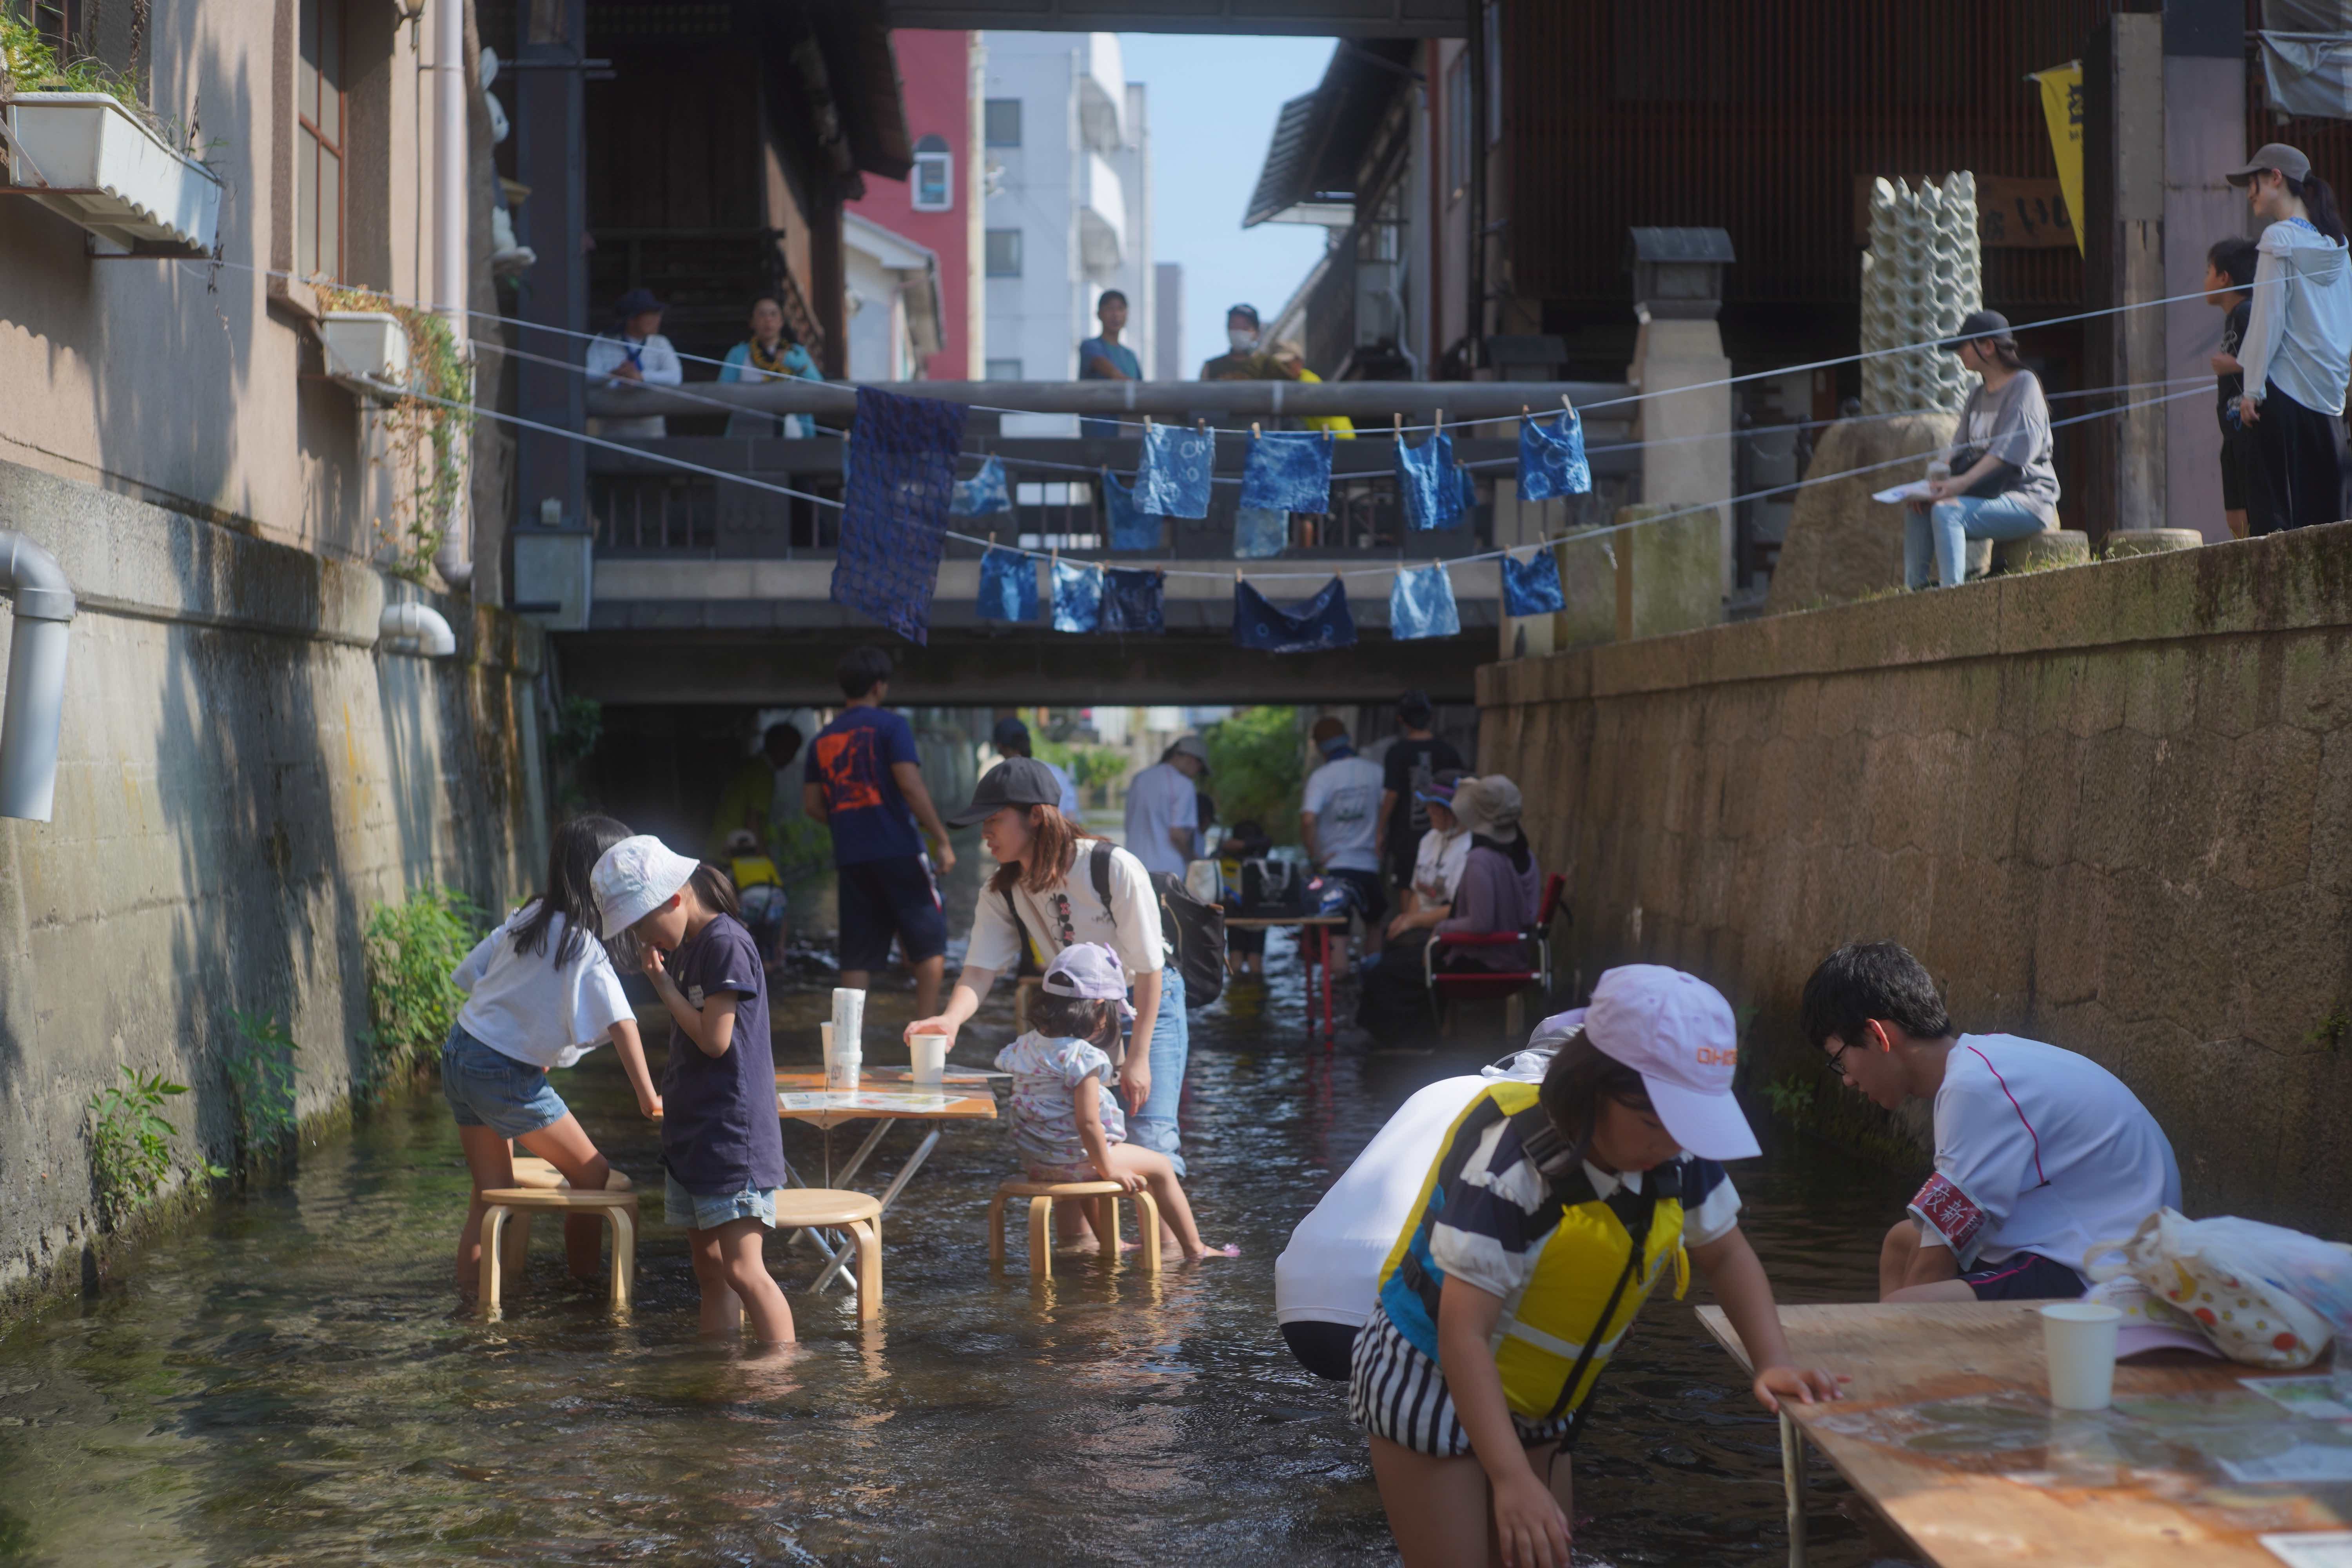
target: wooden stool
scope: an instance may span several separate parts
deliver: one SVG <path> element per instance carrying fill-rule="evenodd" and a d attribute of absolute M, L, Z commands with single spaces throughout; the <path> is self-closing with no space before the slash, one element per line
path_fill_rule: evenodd
<path fill-rule="evenodd" d="M 989 1208 L 991 1267 L 1001 1268 L 1004 1260 L 1003 1213 L 1009 1197 L 1029 1197 L 1029 1260 L 1032 1278 L 1050 1279 L 1052 1250 L 1052 1206 L 1058 1201 L 1100 1198 L 1111 1200 L 1101 1205 L 1100 1238 L 1108 1250 L 1107 1256 L 1118 1258 L 1119 1238 L 1116 1200 L 1122 1196 L 1132 1198 L 1140 1236 L 1141 1266 L 1145 1273 L 1158 1273 L 1160 1264 L 1160 1227 L 1157 1202 L 1147 1189 L 1129 1193 L 1118 1183 L 1105 1181 L 1051 1183 L 1008 1180 L 1001 1183 Z"/>
<path fill-rule="evenodd" d="M 856 1249 L 856 1284 L 858 1321 L 870 1321 L 877 1314 L 883 1297 L 881 1251 L 881 1205 L 876 1197 L 857 1192 L 787 1186 L 774 1192 L 777 1228 L 836 1228 L 846 1232 Z"/>
<path fill-rule="evenodd" d="M 511 1160 L 517 1188 L 570 1191 L 568 1181 L 551 1163 L 534 1156 L 517 1154 Z M 531 1211 L 520 1210 L 511 1215 L 502 1241 L 506 1250 L 500 1265 L 509 1273 L 520 1279 L 527 1255 L 531 1227 Z M 634 1184 L 625 1172 L 608 1168 L 606 1192 L 632 1192 Z"/>
<path fill-rule="evenodd" d="M 509 1216 L 538 1212 L 572 1213 L 591 1211 L 600 1214 L 612 1228 L 614 1239 L 610 1300 L 614 1309 L 628 1307 L 634 1271 L 634 1244 L 637 1209 L 637 1195 L 625 1184 L 600 1191 L 575 1191 L 566 1186 L 551 1188 L 530 1186 L 487 1190 L 482 1195 L 487 1204 L 481 1235 L 479 1292 L 484 1311 L 494 1316 L 499 1309 L 502 1276 L 505 1267 L 520 1268 L 522 1254 L 519 1248 L 510 1260 L 501 1257 Z"/>

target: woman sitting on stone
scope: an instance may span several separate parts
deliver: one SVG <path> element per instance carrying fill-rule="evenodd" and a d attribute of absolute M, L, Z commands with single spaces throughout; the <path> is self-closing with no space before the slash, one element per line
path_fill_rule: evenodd
<path fill-rule="evenodd" d="M 1960 415 L 1949 476 L 1927 482 L 1927 500 L 1912 502 L 1906 511 L 1905 565 L 1906 588 L 1926 588 L 1932 562 L 1937 582 L 1947 588 L 1965 582 L 1969 541 L 2021 539 L 2057 526 L 2058 486 L 2048 409 L 2038 378 L 2023 365 L 2005 316 L 1980 310 L 1964 318 L 1958 335 L 1942 345 L 1982 380 L 1969 395 Z"/>

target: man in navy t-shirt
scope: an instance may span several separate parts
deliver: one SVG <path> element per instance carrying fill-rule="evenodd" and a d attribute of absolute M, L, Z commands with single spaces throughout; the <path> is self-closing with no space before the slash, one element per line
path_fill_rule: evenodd
<path fill-rule="evenodd" d="M 956 858 L 922 778 L 914 735 L 905 718 L 885 709 L 891 657 L 879 647 L 864 646 L 844 654 L 836 673 L 848 705 L 809 745 L 803 799 L 805 814 L 830 827 L 839 887 L 839 962 L 844 987 L 866 989 L 871 971 L 887 963 L 894 937 L 917 981 L 919 1017 L 936 1013 L 944 970 L 946 922 L 921 834 L 937 845 L 939 871 L 952 871 Z"/>

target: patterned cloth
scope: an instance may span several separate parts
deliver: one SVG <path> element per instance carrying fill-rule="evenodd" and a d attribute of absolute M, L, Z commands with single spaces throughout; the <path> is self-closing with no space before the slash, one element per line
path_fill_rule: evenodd
<path fill-rule="evenodd" d="M 1240 501 L 1242 507 L 1318 514 L 1329 510 L 1328 492 L 1331 474 L 1331 437 L 1315 432 L 1279 432 L 1252 436 L 1248 447 Z"/>
<path fill-rule="evenodd" d="M 1214 437 L 1206 430 L 1154 424 L 1148 428 L 1143 438 L 1139 468 L 1132 494 L 1137 510 L 1145 514 L 1198 519 L 1207 516 Z"/>
<path fill-rule="evenodd" d="M 1464 517 L 1463 487 L 1454 459 L 1452 437 L 1440 432 L 1416 448 L 1399 438 L 1395 444 L 1395 476 L 1402 503 L 1412 528 L 1423 531 L 1448 529 L 1457 526 Z"/>
<path fill-rule="evenodd" d="M 1280 555 L 1288 542 L 1289 525 L 1287 511 L 1244 506 L 1237 510 L 1234 529 L 1234 556 L 1238 559 L 1260 559 Z"/>
<path fill-rule="evenodd" d="M 1234 634 L 1235 646 L 1276 653 L 1321 651 L 1352 646 L 1358 641 L 1343 583 L 1337 575 L 1311 599 L 1286 612 L 1275 606 L 1246 582 L 1236 582 Z"/>
<path fill-rule="evenodd" d="M 1539 547 L 1525 563 L 1506 553 L 1500 560 L 1506 613 L 1515 617 L 1563 611 L 1564 596 L 1556 553 L 1550 546 Z"/>
<path fill-rule="evenodd" d="M 1518 489 L 1521 500 L 1539 500 L 1591 492 L 1591 481 L 1580 416 L 1571 409 L 1563 409 L 1548 428 L 1540 419 L 1524 418 L 1519 427 Z"/>
<path fill-rule="evenodd" d="M 1109 568 L 1105 571 L 1098 629 L 1106 633 L 1156 636 L 1164 633 L 1165 575 L 1159 570 Z"/>
<path fill-rule="evenodd" d="M 1157 551 L 1161 543 L 1162 526 L 1158 517 L 1139 512 L 1131 488 L 1107 468 L 1099 471 L 1110 547 L 1114 551 Z"/>
<path fill-rule="evenodd" d="M 961 405 L 892 395 L 861 387 L 857 392 L 856 422 L 846 457 L 847 472 L 839 547 L 830 586 L 830 600 L 874 617 L 916 644 L 928 644 L 928 620 L 967 410 Z"/>
<path fill-rule="evenodd" d="M 1038 603 L 1037 578 L 1034 559 L 1022 552 L 991 547 L 982 562 L 976 613 L 982 620 L 1028 623 L 1037 620 Z"/>
<path fill-rule="evenodd" d="M 1400 568 L 1392 584 L 1390 605 L 1391 637 L 1398 640 L 1457 636 L 1461 630 L 1456 603 L 1447 570 L 1442 563 L 1418 568 Z"/>
<path fill-rule="evenodd" d="M 1103 593 L 1103 570 L 1089 563 L 1072 563 L 1056 559 L 1053 563 L 1053 629 L 1057 632 L 1083 633 L 1097 631 L 1101 615 Z"/>
<path fill-rule="evenodd" d="M 1091 1076 L 1101 1080 L 1097 1105 L 1107 1143 L 1115 1145 L 1128 1141 L 1125 1118 L 1109 1086 L 1111 1063 L 1103 1049 L 1082 1038 L 1047 1037 L 1032 1029 L 1001 1050 L 993 1060 L 996 1069 L 1013 1074 L 1008 1120 L 1014 1149 L 1025 1162 L 1039 1165 L 1090 1164 L 1090 1159 L 1078 1129 L 1075 1099 L 1077 1089 Z"/>
<path fill-rule="evenodd" d="M 971 517 L 1011 511 L 1012 503 L 1003 464 L 1000 457 L 991 454 L 972 479 L 956 482 L 950 510 L 952 516 Z"/>

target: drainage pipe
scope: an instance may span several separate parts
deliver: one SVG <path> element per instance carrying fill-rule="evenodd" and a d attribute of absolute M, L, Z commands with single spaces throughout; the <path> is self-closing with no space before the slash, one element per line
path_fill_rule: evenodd
<path fill-rule="evenodd" d="M 0 816 L 45 822 L 52 816 L 70 623 L 77 610 L 71 584 L 53 555 L 19 533 L 0 529 L 0 592 L 12 597 L 13 623 L 4 714 L 0 714 Z"/>
<path fill-rule="evenodd" d="M 468 155 L 469 149 L 465 51 L 465 0 L 435 0 L 436 150 L 436 266 L 438 306 L 463 353 L 467 340 L 469 279 L 467 263 Z M 452 587 L 467 587 L 472 574 L 470 528 L 470 452 L 467 453 L 467 477 L 455 499 L 446 534 L 434 559 L 436 570 Z"/>
<path fill-rule="evenodd" d="M 431 658 L 447 658 L 456 652 L 456 640 L 452 630 L 439 612 L 416 602 L 387 604 L 379 621 L 380 646 L 387 652 L 417 654 Z"/>

